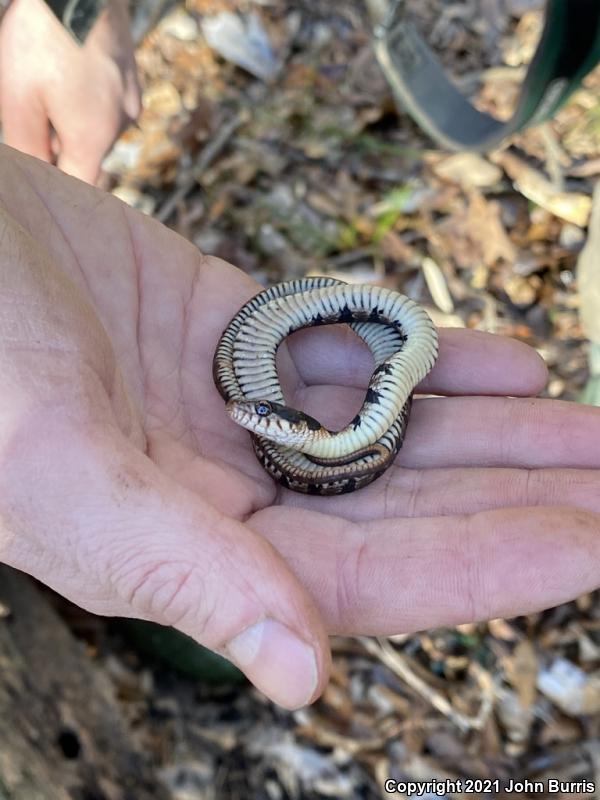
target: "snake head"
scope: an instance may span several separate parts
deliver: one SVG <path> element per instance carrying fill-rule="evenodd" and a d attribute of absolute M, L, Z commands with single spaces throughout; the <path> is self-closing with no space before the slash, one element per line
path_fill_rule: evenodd
<path fill-rule="evenodd" d="M 231 400 L 226 405 L 226 410 L 231 419 L 239 425 L 256 434 L 282 445 L 302 450 L 302 445 L 315 439 L 324 429 L 318 421 L 306 414 L 290 407 L 276 402 L 260 400 Z"/>

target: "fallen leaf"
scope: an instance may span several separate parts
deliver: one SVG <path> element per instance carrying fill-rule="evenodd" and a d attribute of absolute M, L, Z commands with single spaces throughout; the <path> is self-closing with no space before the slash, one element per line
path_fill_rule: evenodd
<path fill-rule="evenodd" d="M 433 166 L 433 170 L 436 175 L 444 180 L 451 181 L 458 184 L 464 188 L 489 188 L 499 183 L 502 178 L 502 171 L 496 166 L 477 154 L 471 153 L 457 153 L 439 162 Z"/>
<path fill-rule="evenodd" d="M 549 211 L 558 217 L 581 227 L 587 226 L 590 217 L 592 201 L 588 195 L 572 192 L 559 191 L 543 174 L 529 165 L 519 157 L 509 152 L 503 152 L 496 155 L 495 159 L 506 171 L 513 181 L 515 188 L 519 191 L 528 199 Z"/>

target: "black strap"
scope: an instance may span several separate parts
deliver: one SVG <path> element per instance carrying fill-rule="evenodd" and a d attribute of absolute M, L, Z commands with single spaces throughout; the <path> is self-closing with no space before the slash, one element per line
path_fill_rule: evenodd
<path fill-rule="evenodd" d="M 407 15 L 406 0 L 395 0 L 387 19 L 375 29 L 375 49 L 377 57 L 398 102 L 430 136 L 444 146 L 454 149 L 486 151 L 494 148 L 506 137 L 530 125 L 539 123 L 552 117 L 600 60 L 600 0 L 547 0 L 545 24 L 540 42 L 527 74 L 516 111 L 510 120 L 503 122 L 477 110 L 458 90 L 446 75 L 440 62 L 420 35 Z"/>
<path fill-rule="evenodd" d="M 83 44 L 86 38 L 106 4 L 107 0 L 45 0 L 46 3 L 66 29 L 71 33 L 78 43 Z"/>

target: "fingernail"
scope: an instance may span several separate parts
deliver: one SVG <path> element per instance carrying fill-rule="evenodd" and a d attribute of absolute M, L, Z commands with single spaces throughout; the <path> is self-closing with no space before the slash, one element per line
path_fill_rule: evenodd
<path fill-rule="evenodd" d="M 233 639 L 225 649 L 225 654 L 230 657 L 255 685 L 281 706 L 288 708 L 297 708 L 307 704 L 312 698 L 317 688 L 318 676 L 316 655 L 314 649 L 295 634 L 286 626 L 271 619 L 265 619 L 244 630 Z"/>

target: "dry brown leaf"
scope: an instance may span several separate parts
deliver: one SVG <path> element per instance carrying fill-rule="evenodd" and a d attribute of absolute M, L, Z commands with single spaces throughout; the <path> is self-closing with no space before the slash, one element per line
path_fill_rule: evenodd
<path fill-rule="evenodd" d="M 540 691 L 559 707 L 562 711 L 570 716 L 591 715 L 600 713 L 600 673 L 587 674 L 574 663 L 563 658 L 556 658 L 550 667 L 541 671 L 538 676 L 537 686 Z"/>
<path fill-rule="evenodd" d="M 516 258 L 516 250 L 507 234 L 502 221 L 500 204 L 495 201 L 489 201 L 475 189 L 469 193 L 469 203 L 467 208 L 458 210 L 436 226 L 435 230 L 439 237 L 444 251 L 450 254 L 459 267 L 474 269 L 482 264 L 489 267 L 496 265 L 498 261 L 514 262 Z"/>
<path fill-rule="evenodd" d="M 517 692 L 521 705 L 525 708 L 530 708 L 534 704 L 537 694 L 536 685 L 539 668 L 538 656 L 534 647 L 529 639 L 523 639 L 515 648 L 510 664 L 510 679 Z"/>
<path fill-rule="evenodd" d="M 502 173 L 500 169 L 479 155 L 472 153 L 459 153 L 448 157 L 433 166 L 433 170 L 438 177 L 458 184 L 464 188 L 488 188 L 497 184 L 502 178 Z"/>
<path fill-rule="evenodd" d="M 417 263 L 419 257 L 417 251 L 403 240 L 395 231 L 391 230 L 385 233 L 380 242 L 381 253 L 385 257 L 400 263 L 407 264 Z"/>
<path fill-rule="evenodd" d="M 165 81 L 156 82 L 143 92 L 142 101 L 145 114 L 140 121 L 140 127 L 145 128 L 145 121 L 150 114 L 154 118 L 168 118 L 180 112 L 182 108 L 181 96 L 173 84 L 169 81 Z"/>
<path fill-rule="evenodd" d="M 581 296 L 581 320 L 587 335 L 593 342 L 600 343 L 600 182 L 596 188 L 594 195 L 593 211 L 590 223 L 589 233 L 587 242 L 580 256 L 577 269 L 578 279 Z"/>
<path fill-rule="evenodd" d="M 503 152 L 496 155 L 495 159 L 506 171 L 513 181 L 515 186 L 525 197 L 549 211 L 558 217 L 581 227 L 585 227 L 588 223 L 591 211 L 591 199 L 588 195 L 572 192 L 564 192 L 559 190 L 540 172 L 532 167 L 519 157 L 509 152 Z"/>
<path fill-rule="evenodd" d="M 489 201 L 479 192 L 471 191 L 467 222 L 468 236 L 479 246 L 483 263 L 491 267 L 499 260 L 514 261 L 516 253 L 514 247 L 507 234 L 501 219 L 501 211 L 499 203 L 493 201 Z"/>
<path fill-rule="evenodd" d="M 434 302 L 441 311 L 446 314 L 451 314 L 454 310 L 454 304 L 443 272 L 433 259 L 427 257 L 422 260 L 422 268 L 426 283 Z"/>

